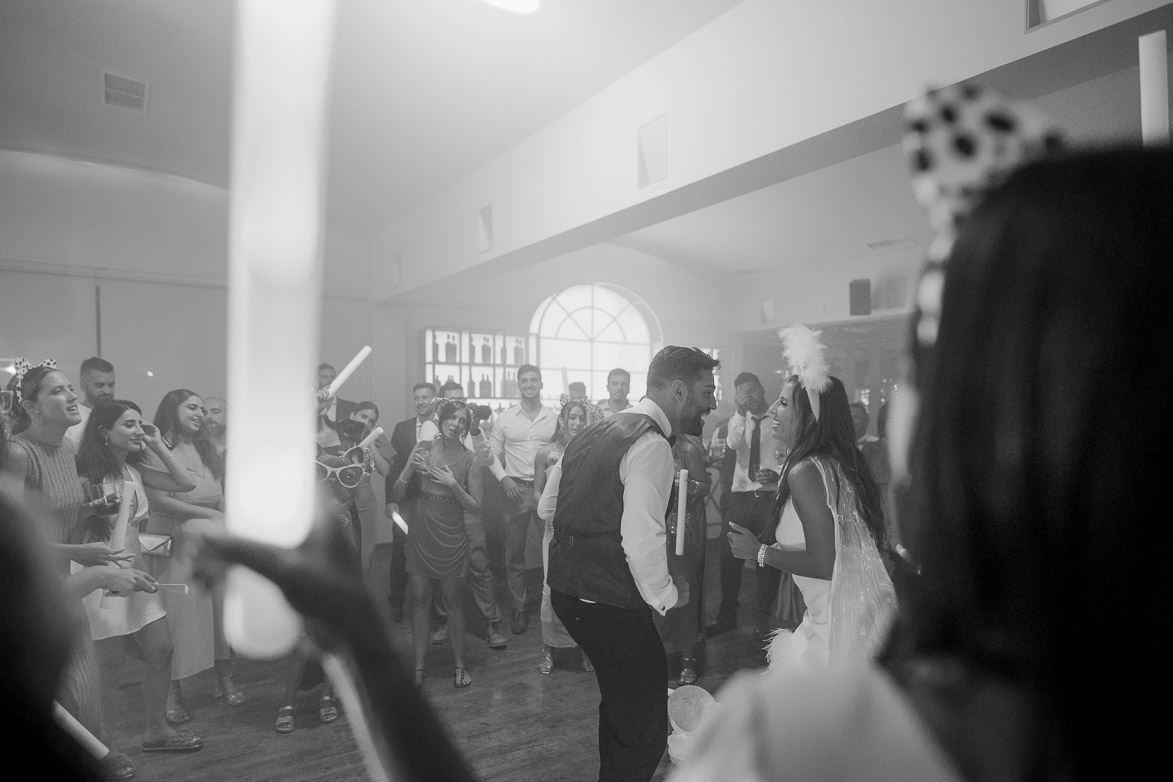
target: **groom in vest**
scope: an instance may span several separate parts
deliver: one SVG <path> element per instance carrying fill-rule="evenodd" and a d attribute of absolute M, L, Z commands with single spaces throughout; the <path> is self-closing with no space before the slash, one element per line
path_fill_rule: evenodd
<path fill-rule="evenodd" d="M 538 510 L 543 519 L 553 518 L 554 536 L 549 548 L 548 580 L 554 610 L 585 655 L 593 662 L 601 695 L 599 726 L 600 781 L 651 780 L 664 753 L 668 731 L 665 679 L 666 655 L 652 615 L 688 603 L 688 582 L 675 583 L 668 573 L 665 523 L 675 470 L 671 445 L 679 433 L 701 435 L 704 415 L 716 407 L 714 371 L 719 362 L 698 349 L 670 346 L 657 353 L 648 368 L 647 395 L 640 402 L 584 430 L 570 442 L 561 461 L 552 468 Z"/>

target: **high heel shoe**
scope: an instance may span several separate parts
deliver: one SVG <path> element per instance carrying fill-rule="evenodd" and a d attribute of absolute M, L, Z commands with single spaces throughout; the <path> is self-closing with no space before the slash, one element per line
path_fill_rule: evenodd
<path fill-rule="evenodd" d="M 543 649 L 539 666 L 539 670 L 541 674 L 547 675 L 551 674 L 554 668 L 553 652 L 552 648 L 548 648 Z"/>
<path fill-rule="evenodd" d="M 472 683 L 472 678 L 468 673 L 466 668 L 458 665 L 454 670 L 454 687 L 459 689 L 469 687 Z"/>

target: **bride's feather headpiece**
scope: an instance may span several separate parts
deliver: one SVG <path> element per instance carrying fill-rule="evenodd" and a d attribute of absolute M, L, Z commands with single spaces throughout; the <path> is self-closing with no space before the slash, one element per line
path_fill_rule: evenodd
<path fill-rule="evenodd" d="M 778 331 L 784 346 L 783 356 L 789 368 L 789 374 L 797 376 L 802 387 L 806 390 L 815 419 L 818 420 L 820 414 L 819 397 L 831 384 L 828 365 L 825 354 L 827 347 L 818 339 L 822 331 L 814 331 L 803 325 L 797 324 Z"/>

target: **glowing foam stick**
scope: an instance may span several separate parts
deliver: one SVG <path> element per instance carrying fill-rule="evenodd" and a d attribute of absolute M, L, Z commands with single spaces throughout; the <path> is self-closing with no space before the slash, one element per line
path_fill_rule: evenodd
<path fill-rule="evenodd" d="M 301 388 L 314 371 L 319 350 L 322 264 L 321 256 L 322 192 L 331 49 L 335 22 L 335 4 L 326 0 L 242 0 L 237 5 L 230 190 L 228 399 L 237 424 L 229 430 L 228 445 L 232 452 L 226 482 L 226 518 L 230 534 L 292 548 L 303 541 L 313 523 L 316 404 L 313 395 L 278 391 Z M 302 622 L 273 583 L 239 566 L 228 573 L 225 606 L 225 631 L 233 647 L 250 657 L 275 658 L 293 649 Z"/>
<path fill-rule="evenodd" d="M 1145 146 L 1152 146 L 1168 143 L 1170 136 L 1168 74 L 1166 32 L 1162 30 L 1141 36 L 1138 38 L 1142 136 Z"/>
<path fill-rule="evenodd" d="M 108 747 L 91 733 L 71 714 L 59 703 L 59 702 L 53 701 L 53 715 L 55 720 L 62 729 L 95 758 L 100 759 L 108 755 L 110 751 Z"/>
<path fill-rule="evenodd" d="M 165 591 L 185 595 L 189 593 L 189 588 L 187 584 L 179 583 L 157 583 L 155 586 L 161 591 Z"/>
<path fill-rule="evenodd" d="M 372 352 L 370 346 L 363 346 L 359 351 L 330 384 L 328 388 L 328 392 L 329 396 L 335 396 L 345 382 L 370 354 Z"/>
<path fill-rule="evenodd" d="M 681 468 L 679 476 L 675 552 L 677 556 L 683 556 L 684 552 L 685 526 L 687 522 L 687 504 L 688 470 Z"/>
<path fill-rule="evenodd" d="M 400 527 L 402 531 L 406 534 L 408 533 L 408 526 L 403 518 L 397 510 L 392 510 L 392 519 L 394 523 Z"/>
<path fill-rule="evenodd" d="M 359 444 L 358 447 L 362 448 L 366 448 L 372 445 L 377 438 L 382 435 L 384 430 L 380 427 L 376 426 Z"/>

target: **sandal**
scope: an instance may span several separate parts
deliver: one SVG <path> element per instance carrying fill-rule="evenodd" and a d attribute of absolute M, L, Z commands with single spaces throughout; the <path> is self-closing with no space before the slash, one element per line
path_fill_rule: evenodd
<path fill-rule="evenodd" d="M 124 780 L 134 777 L 136 773 L 136 768 L 133 762 L 127 754 L 116 750 L 112 750 L 98 762 L 105 780 Z"/>
<path fill-rule="evenodd" d="M 554 668 L 553 651 L 548 647 L 543 650 L 539 666 L 539 670 L 541 674 L 547 675 L 551 674 Z"/>
<path fill-rule="evenodd" d="M 288 705 L 279 708 L 275 728 L 276 732 L 281 733 L 291 733 L 294 729 L 294 706 Z"/>
<path fill-rule="evenodd" d="M 682 659 L 682 668 L 679 675 L 678 684 L 682 686 L 695 684 L 698 678 L 697 671 L 697 661 L 695 657 L 685 656 Z"/>
<path fill-rule="evenodd" d="M 415 684 L 418 686 L 422 686 L 424 680 L 427 676 L 427 670 L 420 668 L 416 668 L 414 672 Z"/>
<path fill-rule="evenodd" d="M 186 729 L 182 729 L 164 739 L 152 741 L 142 741 L 142 752 L 187 753 L 197 751 L 203 747 L 203 738 Z"/>
<path fill-rule="evenodd" d="M 321 723 L 326 724 L 330 723 L 338 719 L 339 714 L 336 702 L 332 696 L 322 696 L 319 701 L 319 718 Z"/>
<path fill-rule="evenodd" d="M 465 667 L 455 667 L 454 682 L 454 687 L 459 689 L 469 687 L 472 683 L 472 679 Z"/>
<path fill-rule="evenodd" d="M 243 692 L 234 688 L 230 690 L 217 679 L 214 682 L 213 694 L 215 698 L 232 707 L 237 707 L 245 703 L 246 697 Z M 229 678 L 224 682 L 231 686 L 231 679 Z"/>
<path fill-rule="evenodd" d="M 168 723 L 175 726 L 184 724 L 191 721 L 192 718 L 182 705 L 178 707 L 166 709 L 165 718 Z"/>

